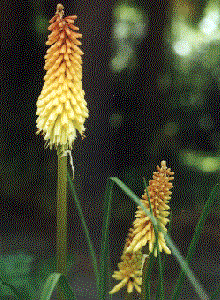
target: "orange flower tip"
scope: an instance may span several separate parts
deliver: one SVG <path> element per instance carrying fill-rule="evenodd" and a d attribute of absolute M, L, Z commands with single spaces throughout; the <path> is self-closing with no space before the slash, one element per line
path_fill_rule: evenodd
<path fill-rule="evenodd" d="M 60 3 L 58 4 L 57 5 L 57 12 L 55 13 L 58 13 L 62 11 L 63 9 L 64 11 L 64 6 Z"/>
<path fill-rule="evenodd" d="M 71 16 L 68 16 L 64 19 L 67 20 L 73 20 L 77 19 L 77 16 L 75 15 Z"/>
<path fill-rule="evenodd" d="M 161 160 L 161 165 L 162 167 L 166 167 L 166 161 L 164 159 L 162 162 Z"/>

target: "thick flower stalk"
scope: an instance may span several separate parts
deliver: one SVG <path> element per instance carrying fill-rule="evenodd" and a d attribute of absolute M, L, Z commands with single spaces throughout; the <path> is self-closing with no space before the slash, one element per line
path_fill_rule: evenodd
<path fill-rule="evenodd" d="M 165 160 L 161 162 L 161 167 L 157 166 L 157 172 L 153 172 L 153 180 L 149 180 L 148 192 L 154 217 L 156 218 L 159 225 L 164 231 L 168 231 L 165 226 L 169 221 L 168 217 L 169 215 L 168 209 L 170 208 L 168 204 L 171 197 L 172 192 L 169 190 L 172 188 L 172 184 L 170 181 L 174 179 L 174 172 L 171 172 L 170 168 L 167 168 Z M 149 217 L 143 211 L 139 205 L 136 213 L 136 217 L 133 223 L 134 230 L 133 232 L 134 236 L 130 244 L 126 250 L 127 253 L 131 252 L 135 253 L 148 243 L 149 243 L 149 251 L 153 252 L 154 245 L 155 241 L 155 234 L 153 225 Z M 161 253 L 163 249 L 167 254 L 171 253 L 170 249 L 166 245 L 164 236 L 162 232 L 158 232 L 158 238 L 159 250 Z M 142 204 L 150 211 L 148 196 L 146 190 L 141 200 Z M 157 250 L 155 249 L 154 255 L 157 256 Z"/>
<path fill-rule="evenodd" d="M 55 16 L 49 21 L 51 24 L 48 29 L 52 31 L 48 38 L 46 44 L 51 46 L 47 51 L 45 58 L 45 66 L 46 74 L 44 78 L 44 85 L 37 102 L 37 113 L 38 117 L 36 122 L 38 130 L 37 133 L 42 132 L 47 143 L 51 147 L 60 148 L 61 153 L 71 148 L 76 137 L 76 129 L 82 135 L 84 131 L 84 122 L 88 115 L 87 104 L 84 98 L 84 92 L 82 88 L 82 61 L 81 56 L 83 53 L 78 46 L 82 43 L 77 39 L 83 36 L 75 31 L 80 30 L 73 25 L 77 16 L 70 16 L 63 18 L 64 12 L 64 8 L 62 4 L 58 4 Z"/>
<path fill-rule="evenodd" d="M 115 286 L 109 293 L 110 294 L 116 293 L 117 292 L 122 288 L 127 285 L 127 292 L 129 293 L 133 292 L 134 286 L 137 291 L 137 292 L 141 293 L 142 275 L 143 258 L 142 251 L 140 250 L 135 253 L 127 253 L 126 250 L 127 248 L 130 244 L 133 238 L 133 229 L 130 229 L 126 242 L 123 253 L 121 257 L 121 261 L 118 265 L 119 271 L 115 271 L 112 277 L 116 279 L 116 280 L 120 280 L 120 283 Z"/>

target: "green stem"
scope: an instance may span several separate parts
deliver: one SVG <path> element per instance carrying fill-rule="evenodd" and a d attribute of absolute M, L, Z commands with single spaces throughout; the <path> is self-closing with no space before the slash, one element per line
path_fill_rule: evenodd
<path fill-rule="evenodd" d="M 143 300 L 150 299 L 150 283 L 149 276 L 150 278 L 149 266 L 151 270 L 150 260 L 149 257 L 145 257 L 145 258 L 142 270 L 142 279 L 141 294 L 140 299 Z M 148 254 L 149 256 L 149 252 L 148 250 Z M 152 263 L 152 260 L 151 261 Z"/>
<path fill-rule="evenodd" d="M 62 156 L 58 152 L 58 174 L 57 197 L 57 272 L 61 273 L 66 276 L 67 274 L 67 156 Z M 57 292 L 57 299 L 60 300 L 66 299 L 62 292 L 60 287 L 58 285 Z"/>

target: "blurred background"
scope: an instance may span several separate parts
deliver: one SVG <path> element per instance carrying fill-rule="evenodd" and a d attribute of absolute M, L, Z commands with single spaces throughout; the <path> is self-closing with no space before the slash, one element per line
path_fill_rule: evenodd
<path fill-rule="evenodd" d="M 75 184 L 96 249 L 99 254 L 105 185 L 109 176 L 116 176 L 123 180 L 140 198 L 144 191 L 143 176 L 148 181 L 162 160 L 166 160 L 168 165 L 175 173 L 173 193 L 170 204 L 173 215 L 172 237 L 182 254 L 185 255 L 199 216 L 212 188 L 220 181 L 220 14 L 220 1 L 210 0 L 129 1 L 103 0 L 61 1 L 65 9 L 65 15 L 77 15 L 76 25 L 82 34 L 83 66 L 83 85 L 89 110 L 89 117 L 86 123 L 86 139 L 77 138 L 73 152 L 75 170 Z M 29 276 L 41 278 L 42 282 L 53 269 L 55 250 L 56 226 L 56 200 L 57 156 L 55 150 L 44 149 L 44 137 L 36 135 L 36 102 L 43 86 L 44 67 L 49 21 L 55 13 L 57 2 L 48 0 L 11 2 L 1 0 L 1 62 L 0 151 L 0 199 L 1 203 L 0 230 L 1 269 L 22 289 L 27 290 Z M 198 249 L 198 256 L 192 267 L 207 291 L 213 291 L 220 279 L 220 206 L 218 200 L 208 219 Z M 133 222 L 136 205 L 115 187 L 114 191 L 110 235 L 111 268 L 115 270 L 120 259 L 127 233 Z M 69 274 L 73 281 L 73 274 L 80 274 L 92 282 L 94 277 L 84 235 L 73 199 L 69 192 L 69 256 L 76 261 Z M 174 258 L 168 257 L 168 290 L 171 289 L 179 270 Z M 29 289 L 37 295 L 40 280 L 36 281 Z M 190 299 L 197 299 L 190 285 L 187 290 Z M 0 293 L 4 296 L 6 292 L 0 284 Z M 124 297 L 124 290 L 115 296 Z M 48 267 L 41 267 L 47 262 Z M 91 291 L 90 298 L 95 297 Z"/>

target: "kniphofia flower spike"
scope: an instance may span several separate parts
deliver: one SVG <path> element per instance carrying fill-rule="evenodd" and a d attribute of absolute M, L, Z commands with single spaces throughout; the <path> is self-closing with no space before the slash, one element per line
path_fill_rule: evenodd
<path fill-rule="evenodd" d="M 165 226 L 169 221 L 168 217 L 170 208 L 168 204 L 171 197 L 172 192 L 169 190 L 172 188 L 172 184 L 170 181 L 174 179 L 174 172 L 171 172 L 171 169 L 166 167 L 166 161 L 161 161 L 161 167 L 157 166 L 157 172 L 153 172 L 153 180 L 149 180 L 148 192 L 154 217 L 156 218 L 161 228 L 165 231 L 167 231 Z M 133 223 L 134 231 L 134 236 L 132 241 L 130 245 L 127 249 L 127 252 L 136 252 L 148 243 L 149 243 L 149 251 L 152 252 L 154 247 L 155 239 L 155 234 L 153 225 L 149 217 L 143 211 L 139 205 L 136 213 L 136 217 Z M 168 255 L 172 252 L 166 245 L 163 233 L 159 232 L 158 240 L 159 244 L 159 250 L 161 253 L 163 249 Z M 146 190 L 142 197 L 141 201 L 144 206 L 150 211 L 149 202 L 147 192 Z M 157 250 L 155 249 L 154 255 L 157 256 Z"/>
<path fill-rule="evenodd" d="M 76 31 L 80 30 L 73 24 L 77 17 L 76 15 L 63 18 L 64 12 L 64 8 L 62 4 L 58 4 L 55 16 L 49 21 L 51 24 L 48 29 L 52 31 L 48 38 L 46 44 L 51 46 L 47 51 L 45 58 L 45 66 L 46 74 L 44 78 L 44 85 L 37 102 L 37 113 L 38 117 L 36 122 L 38 130 L 37 133 L 42 132 L 46 141 L 51 149 L 54 144 L 55 148 L 60 147 L 60 151 L 64 152 L 69 149 L 72 149 L 73 142 L 76 137 L 76 129 L 81 135 L 85 131 L 84 122 L 88 115 L 87 104 L 84 98 L 84 92 L 82 88 L 82 61 L 81 56 L 83 53 L 78 46 L 82 43 L 77 39 L 83 36 Z"/>
<path fill-rule="evenodd" d="M 153 225 L 149 218 L 139 205 L 136 214 L 136 218 L 133 224 L 133 228 L 130 229 L 129 232 L 121 259 L 122 260 L 118 265 L 119 271 L 115 271 L 112 276 L 117 280 L 122 280 L 108 293 L 112 294 L 118 291 L 127 284 L 127 292 L 129 293 L 133 292 L 134 287 L 141 294 L 142 274 L 143 266 L 145 258 L 143 256 L 148 257 L 148 255 L 142 254 L 142 247 L 149 243 L 149 252 L 152 252 L 154 248 L 155 236 Z M 157 172 L 153 172 L 153 180 L 150 180 L 148 190 L 148 195 L 146 190 L 141 200 L 142 204 L 150 211 L 148 196 L 149 195 L 153 214 L 160 226 L 164 231 L 168 231 L 165 226 L 168 222 L 169 208 L 168 204 L 172 193 L 170 190 L 172 188 L 172 184 L 170 181 L 174 179 L 174 174 L 166 165 L 166 161 L 161 161 L 161 167 L 157 166 Z M 168 254 L 172 253 L 166 245 L 163 234 L 159 232 L 158 242 L 159 244 L 159 252 L 163 250 Z M 157 256 L 157 252 L 155 248 L 154 256 Z"/>

